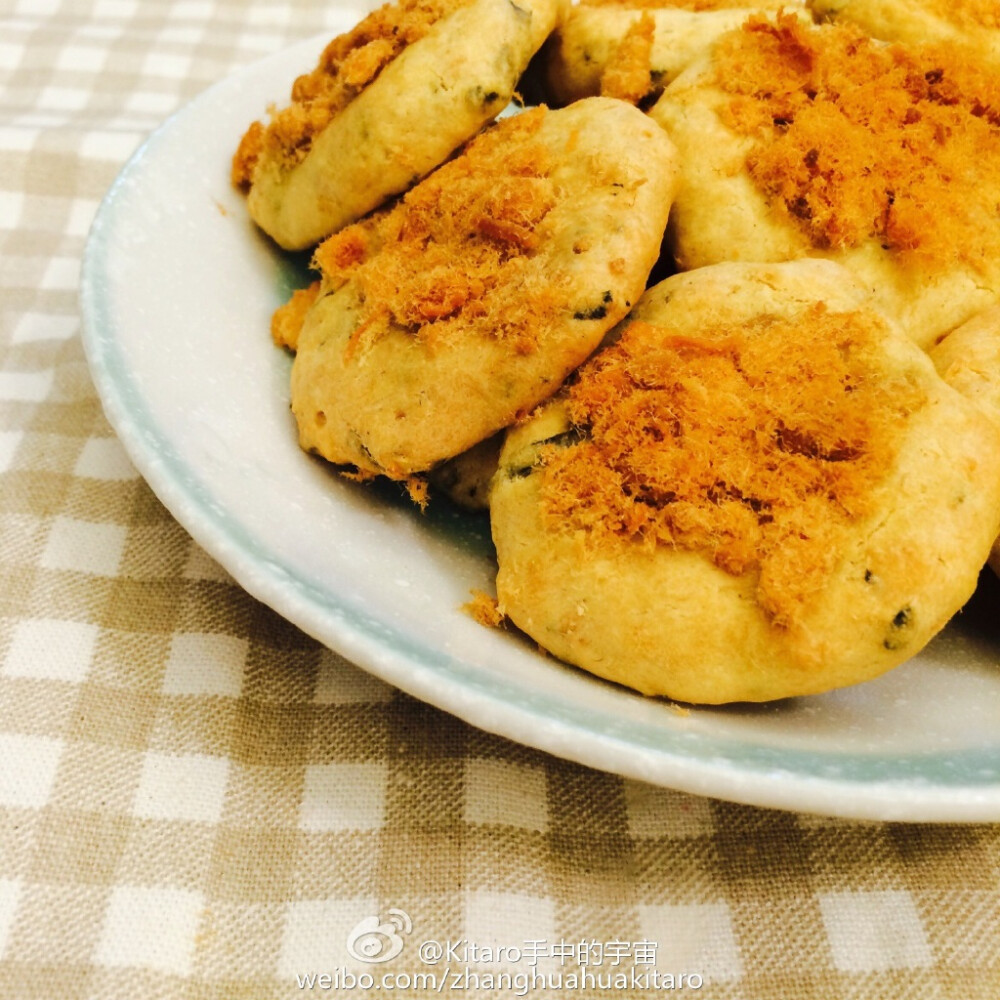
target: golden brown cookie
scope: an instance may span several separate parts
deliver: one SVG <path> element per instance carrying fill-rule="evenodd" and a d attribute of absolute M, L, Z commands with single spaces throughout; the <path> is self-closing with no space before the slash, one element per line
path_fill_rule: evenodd
<path fill-rule="evenodd" d="M 445 496 L 457 505 L 471 511 L 484 511 L 488 509 L 490 483 L 498 467 L 499 456 L 505 433 L 501 431 L 432 469 L 428 476 L 431 492 Z"/>
<path fill-rule="evenodd" d="M 318 298 L 306 315 L 292 372 L 292 403 L 303 447 L 367 476 L 378 474 L 404 480 L 462 452 L 507 425 L 555 391 L 566 376 L 594 350 L 605 333 L 637 300 L 658 254 L 678 171 L 675 151 L 662 129 L 634 107 L 611 99 L 591 98 L 559 111 L 536 108 L 499 122 L 389 209 L 343 230 L 320 246 L 314 258 L 323 276 Z"/>
<path fill-rule="evenodd" d="M 682 269 L 727 260 L 786 260 L 809 255 L 835 258 L 863 281 L 916 342 L 928 348 L 939 337 L 1000 297 L 1000 75 L 968 62 L 950 46 L 907 47 L 876 42 L 852 26 L 809 26 L 785 16 L 776 25 L 758 18 L 722 38 L 706 59 L 686 71 L 668 87 L 650 114 L 668 130 L 681 152 L 685 172 L 671 219 L 669 243 Z"/>
<path fill-rule="evenodd" d="M 618 341 L 593 356 L 561 393 L 508 433 L 489 502 L 499 565 L 497 592 L 501 611 L 540 644 L 567 662 L 649 694 L 699 703 L 760 701 L 814 693 L 870 679 L 916 654 L 970 596 L 1000 525 L 1000 429 L 938 376 L 927 356 L 872 307 L 865 289 L 832 261 L 806 260 L 770 265 L 727 263 L 675 275 L 650 289 L 620 328 Z"/>
<path fill-rule="evenodd" d="M 819 19 L 854 23 L 875 38 L 912 44 L 935 42 L 961 45 L 994 62 L 1000 62 L 1000 7 L 995 0 L 807 0 L 808 6 Z"/>
<path fill-rule="evenodd" d="M 931 349 L 930 356 L 941 377 L 950 385 L 977 405 L 1000 426 L 1000 304 L 979 313 L 947 335 L 942 341 Z M 1000 538 L 994 543 L 989 562 L 994 571 L 1000 576 Z"/>
<path fill-rule="evenodd" d="M 233 162 L 233 182 L 248 189 L 248 207 L 253 220 L 285 249 L 305 249 L 367 213 L 435 168 L 508 105 L 527 63 L 554 26 L 559 0 L 400 0 L 377 9 L 346 35 L 339 36 L 326 47 L 315 69 L 294 82 L 291 105 L 273 115 L 268 124 L 254 123 L 243 138 Z"/>
<path fill-rule="evenodd" d="M 1000 304 L 980 312 L 951 332 L 930 350 L 930 356 L 942 378 L 962 394 L 978 404 L 987 414 L 1000 424 Z"/>
<path fill-rule="evenodd" d="M 569 7 L 543 49 L 544 73 L 548 99 L 563 105 L 586 96 L 604 94 L 639 104 L 658 94 L 686 65 L 705 52 L 717 36 L 742 24 L 751 12 L 802 8 L 800 0 L 614 0 L 587 0 Z"/>

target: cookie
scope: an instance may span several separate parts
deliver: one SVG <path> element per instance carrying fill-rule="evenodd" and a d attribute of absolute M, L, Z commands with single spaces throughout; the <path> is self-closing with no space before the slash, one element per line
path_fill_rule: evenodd
<path fill-rule="evenodd" d="M 635 107 L 611 99 L 591 98 L 561 110 L 533 109 L 498 122 L 389 209 L 344 229 L 319 246 L 314 258 L 323 276 L 317 299 L 304 316 L 291 376 L 291 397 L 302 446 L 363 476 L 383 475 L 403 481 L 461 453 L 514 421 L 555 391 L 638 299 L 658 254 L 678 172 L 675 151 L 663 130 Z"/>
<path fill-rule="evenodd" d="M 980 312 L 951 332 L 930 350 L 929 354 L 941 377 L 963 395 L 975 402 L 1000 425 L 1000 304 Z"/>
<path fill-rule="evenodd" d="M 481 512 L 488 509 L 489 488 L 493 477 L 497 470 L 504 435 L 502 431 L 482 441 L 466 451 L 433 468 L 429 474 L 430 491 L 434 494 L 444 496 L 458 506 L 467 510 Z"/>
<path fill-rule="evenodd" d="M 672 215 L 668 243 L 681 269 L 693 268 L 725 260 L 774 261 L 817 255 L 839 261 L 873 290 L 879 302 L 920 346 L 929 347 L 943 334 L 1000 298 L 1000 74 L 968 61 L 949 46 L 910 47 L 876 42 L 853 26 L 810 26 L 788 16 L 774 23 L 759 18 L 722 37 L 703 61 L 690 67 L 667 88 L 650 113 L 671 135 L 681 152 L 685 173 Z"/>
<path fill-rule="evenodd" d="M 291 106 L 275 113 L 268 124 L 254 123 L 243 137 L 233 161 L 233 181 L 248 190 L 247 206 L 254 221 L 284 249 L 305 249 L 367 213 L 435 168 L 509 104 L 520 75 L 555 23 L 559 0 L 404 0 L 378 8 L 346 35 L 339 36 L 326 47 L 315 69 L 294 82 Z"/>
<path fill-rule="evenodd" d="M 1000 427 L 1000 304 L 979 313 L 950 333 L 929 352 L 936 369 L 946 382 L 975 403 Z M 991 568 L 1000 576 L 1000 537 L 993 546 L 989 561 Z"/>
<path fill-rule="evenodd" d="M 1000 525 L 1000 429 L 939 377 L 928 357 L 874 307 L 864 287 L 834 262 L 813 259 L 777 264 L 725 263 L 674 275 L 647 291 L 612 343 L 593 356 L 561 392 L 508 434 L 489 500 L 498 561 L 497 593 L 501 610 L 536 642 L 571 664 L 645 693 L 693 703 L 756 702 L 821 692 L 873 678 L 916 654 L 970 596 Z"/>
<path fill-rule="evenodd" d="M 994 0 L 806 0 L 817 18 L 834 22 L 841 21 L 854 23 L 874 37 L 883 40 L 919 44 L 934 42 L 964 45 L 979 56 L 1000 63 L 1000 9 Z"/>
<path fill-rule="evenodd" d="M 751 12 L 797 8 L 802 3 L 777 0 L 633 0 L 602 2 L 589 1 L 569 6 L 542 52 L 547 98 L 562 105 L 584 97 L 605 94 L 639 104 L 655 96 L 721 34 L 742 24 Z"/>

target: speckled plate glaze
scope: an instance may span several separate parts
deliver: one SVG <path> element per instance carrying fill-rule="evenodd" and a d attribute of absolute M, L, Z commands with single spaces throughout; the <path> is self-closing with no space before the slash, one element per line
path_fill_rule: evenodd
<path fill-rule="evenodd" d="M 696 793 L 762 806 L 868 819 L 948 822 L 1000 820 L 1000 585 L 987 573 L 973 602 L 920 657 L 875 682 L 822 696 L 765 705 L 686 710 L 637 696 L 541 656 L 532 644 L 511 633 L 480 627 L 460 609 L 473 588 L 490 589 L 495 569 L 487 522 L 438 504 L 422 515 L 392 488 L 358 488 L 299 451 L 288 405 L 289 358 L 272 346 L 268 333 L 270 313 L 302 279 L 303 261 L 280 253 L 250 225 L 241 196 L 228 183 L 229 160 L 244 127 L 287 93 L 292 79 L 315 60 L 323 41 L 310 40 L 243 70 L 207 91 L 161 127 L 127 164 L 99 210 L 84 261 L 82 300 L 85 348 L 106 412 L 140 473 L 192 536 L 252 594 L 313 636 L 384 680 L 481 728 L 590 766 Z M 344 29 L 357 19 L 347 10 Z"/>

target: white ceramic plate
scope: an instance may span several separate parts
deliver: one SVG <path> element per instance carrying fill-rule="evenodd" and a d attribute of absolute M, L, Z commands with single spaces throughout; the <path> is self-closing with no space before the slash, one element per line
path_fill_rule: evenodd
<path fill-rule="evenodd" d="M 288 93 L 292 78 L 313 62 L 322 44 L 314 39 L 256 64 L 213 87 L 165 124 L 127 164 L 98 212 L 85 256 L 82 301 L 86 351 L 105 410 L 142 475 L 182 524 L 248 591 L 310 634 L 386 681 L 487 730 L 585 764 L 675 788 L 751 804 L 862 818 L 937 821 L 1000 820 L 1000 642 L 994 608 L 1000 607 L 1000 587 L 987 575 L 972 605 L 918 659 L 879 680 L 832 694 L 756 707 L 678 710 L 667 704 L 641 698 L 540 656 L 527 640 L 476 625 L 460 608 L 473 588 L 491 589 L 494 566 L 487 521 L 437 505 L 423 516 L 391 489 L 356 487 L 299 451 L 288 407 L 289 358 L 268 339 L 269 314 L 302 279 L 303 262 L 278 253 L 250 225 L 241 196 L 228 185 L 229 161 L 245 126 Z"/>

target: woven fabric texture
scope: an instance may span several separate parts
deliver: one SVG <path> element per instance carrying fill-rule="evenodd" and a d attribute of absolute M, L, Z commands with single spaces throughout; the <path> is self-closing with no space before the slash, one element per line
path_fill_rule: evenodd
<path fill-rule="evenodd" d="M 322 995 L 592 998 L 681 996 L 717 1000 L 795 1000 L 859 998 L 997 1000 L 1000 990 L 1000 826 L 862 823 L 757 809 L 687 795 L 588 769 L 491 736 L 394 690 L 316 643 L 248 595 L 191 540 L 136 473 L 104 417 L 82 353 L 78 299 L 81 255 L 96 207 L 128 155 L 172 111 L 235 68 L 328 27 L 331 8 L 302 0 L 255 2 L 203 0 L 0 0 L 0 994 L 6 1000 L 174 998 L 276 1000 Z M 370 961 L 401 946 L 392 962 Z"/>

